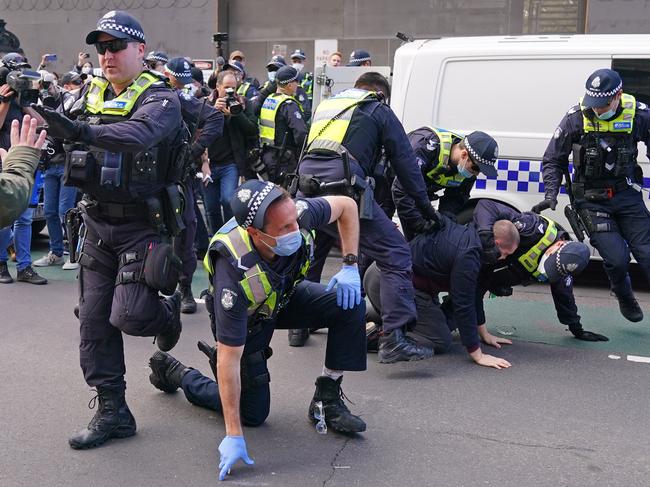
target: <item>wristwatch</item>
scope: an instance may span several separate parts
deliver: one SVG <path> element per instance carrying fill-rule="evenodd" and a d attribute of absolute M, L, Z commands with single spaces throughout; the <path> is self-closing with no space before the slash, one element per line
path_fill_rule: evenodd
<path fill-rule="evenodd" d="M 354 254 L 346 254 L 343 258 L 343 264 L 348 265 L 353 265 L 358 263 L 358 256 Z"/>

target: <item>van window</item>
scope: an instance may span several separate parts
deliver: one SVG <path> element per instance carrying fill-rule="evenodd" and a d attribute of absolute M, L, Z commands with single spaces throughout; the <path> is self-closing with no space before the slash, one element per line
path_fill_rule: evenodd
<path fill-rule="evenodd" d="M 633 95 L 637 100 L 650 105 L 650 59 L 614 59 L 612 63 L 612 69 L 618 72 L 622 79 L 624 92 Z"/>

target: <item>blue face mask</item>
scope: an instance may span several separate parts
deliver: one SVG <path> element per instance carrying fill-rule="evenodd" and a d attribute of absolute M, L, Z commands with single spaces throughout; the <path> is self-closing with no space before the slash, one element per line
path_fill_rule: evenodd
<path fill-rule="evenodd" d="M 618 107 L 618 103 L 616 103 L 613 108 L 601 114 L 594 112 L 597 118 L 601 120 L 608 120 L 614 116 Z"/>
<path fill-rule="evenodd" d="M 271 82 L 275 80 L 276 75 L 276 71 L 270 71 L 272 72 L 268 72 L 268 80 L 271 81 Z"/>
<path fill-rule="evenodd" d="M 464 178 L 470 178 L 474 175 L 468 170 L 467 170 L 465 166 L 459 163 L 457 167 L 458 173 Z"/>
<path fill-rule="evenodd" d="M 284 235 L 274 237 L 262 232 L 265 235 L 276 240 L 276 246 L 269 246 L 266 242 L 262 241 L 267 247 L 273 251 L 273 253 L 279 256 L 288 256 L 292 255 L 298 251 L 302 244 L 302 236 L 299 229 Z"/>

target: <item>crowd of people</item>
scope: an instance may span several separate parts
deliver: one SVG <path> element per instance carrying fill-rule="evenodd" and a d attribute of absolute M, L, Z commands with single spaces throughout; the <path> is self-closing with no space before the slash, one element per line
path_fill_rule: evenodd
<path fill-rule="evenodd" d="M 136 422 L 127 405 L 123 335 L 154 336 L 158 349 L 150 358 L 151 385 L 169 394 L 181 388 L 190 403 L 223 413 L 226 435 L 219 447 L 221 480 L 240 459 L 250 464 L 243 427 L 263 424 L 270 411 L 268 360 L 274 354 L 269 345 L 275 329 L 287 329 L 290 346 L 303 346 L 313 329 L 328 328 L 325 358 L 308 411 L 310 421 L 348 435 L 365 431 L 366 423 L 347 408 L 341 386 L 344 371 L 365 371 L 368 350 L 383 364 L 427 359 L 450 350 L 454 329 L 472 361 L 498 370 L 512 367 L 506 359 L 482 352 L 483 344 L 498 349 L 511 341 L 490 334 L 483 306 L 484 295 L 510 296 L 514 285 L 549 283 L 558 319 L 578 341 L 608 341 L 606 336 L 583 329 L 573 293 L 573 280 L 589 263 L 590 249 L 541 211 L 556 207 L 560 181 L 574 143 L 589 150 L 574 160 L 575 209 L 603 258 L 623 317 L 637 323 L 644 315 L 632 292 L 627 271 L 630 250 L 646 271 L 650 271 L 650 217 L 639 194 L 636 159 L 628 149 L 641 140 L 647 143 L 649 108 L 623 93 L 619 75 L 608 68 L 591 74 L 581 105 L 570 109 L 544 155 L 545 200 L 527 213 L 487 200 L 468 206 L 477 176 L 497 177 L 498 143 L 482 130 L 463 135 L 427 126 L 407 133 L 387 103 L 391 87 L 385 76 L 369 70 L 359 76 L 354 86 L 324 100 L 312 110 L 313 76 L 304 70 L 305 54 L 298 48 L 290 54 L 291 64 L 276 54 L 267 63 L 268 79 L 261 83 L 247 75 L 245 53 L 235 50 L 206 81 L 189 59 L 146 50 L 145 34 L 138 20 L 126 12 L 112 11 L 103 16 L 85 41 L 97 49 L 100 67 L 95 69 L 86 53 L 80 53 L 74 69 L 60 77 L 45 71 L 48 55 L 43 56 L 38 77 L 38 100 L 22 103 L 29 93 L 0 82 L 0 148 L 12 151 L 0 152 L 5 170 L 0 185 L 17 183 L 16 161 L 22 156 L 27 180 L 39 159 L 45 175 L 45 210 L 50 238 L 49 254 L 32 263 L 29 254 L 31 209 L 25 209 L 25 190 L 18 198 L 24 208 L 6 213 L 15 223 L 0 231 L 0 282 L 11 283 L 6 251 L 13 230 L 19 282 L 46 283 L 31 267 L 61 265 L 79 269 L 80 363 L 86 382 L 97 390 L 99 408 L 88 426 L 68 440 L 73 449 L 86 449 L 136 434 Z M 191 283 L 200 258 L 209 275 L 205 301 L 216 346 L 200 341 L 198 347 L 207 355 L 214 380 L 169 354 L 182 335 L 181 314 L 197 311 Z M 323 265 L 333 246 L 341 248 L 341 268 L 326 285 L 320 283 Z M 16 53 L 3 57 L 4 71 L 27 74 L 27 59 Z M 355 49 L 347 65 L 372 66 L 369 52 Z M 473 208 L 469 224 L 457 221 L 466 208 Z M 332 66 L 341 65 L 341 53 L 330 55 Z M 36 140 L 36 123 L 46 128 Z M 611 134 L 603 150 L 602 133 Z"/>

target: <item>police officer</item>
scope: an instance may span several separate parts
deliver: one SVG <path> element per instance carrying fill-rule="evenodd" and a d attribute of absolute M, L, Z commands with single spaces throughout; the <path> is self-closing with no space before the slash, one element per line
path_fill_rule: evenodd
<path fill-rule="evenodd" d="M 544 154 L 542 164 L 545 199 L 532 208 L 537 213 L 549 208 L 555 210 L 563 175 L 568 175 L 568 158 L 573 150 L 574 175 L 571 190 L 578 215 L 588 234 L 591 243 L 599 252 L 612 289 L 618 300 L 621 313 L 628 321 L 637 322 L 643 320 L 643 313 L 634 296 L 628 271 L 630 250 L 650 281 L 650 214 L 644 204 L 641 192 L 642 171 L 637 162 L 637 143 L 643 140 L 650 153 L 650 112 L 646 104 L 636 101 L 634 97 L 623 92 L 621 79 L 618 73 L 610 69 L 598 69 L 586 81 L 586 92 L 579 104 L 571 108 L 560 122 Z"/>
<path fill-rule="evenodd" d="M 315 114 L 305 150 L 305 156 L 299 167 L 299 190 L 308 196 L 329 192 L 349 192 L 357 198 L 361 211 L 361 234 L 360 247 L 363 253 L 376 261 L 382 271 L 383 335 L 380 340 L 379 361 L 383 363 L 430 358 L 433 354 L 433 349 L 417 346 L 407 340 L 404 334 L 406 329 L 415 325 L 416 317 L 411 279 L 411 258 L 408 246 L 402 235 L 373 198 L 369 177 L 373 176 L 383 150 L 395 173 L 407 193 L 411 195 L 425 219 L 435 219 L 436 215 L 427 196 L 425 185 L 414 154 L 401 123 L 383 99 L 390 93 L 387 80 L 380 73 L 365 73 L 357 80 L 353 89 L 345 90 L 333 97 L 321 102 Z M 331 235 L 335 229 L 326 229 Z"/>
<path fill-rule="evenodd" d="M 299 72 L 299 82 L 300 86 L 304 91 L 311 105 L 313 98 L 313 73 L 304 70 L 305 66 L 305 62 L 307 58 L 303 50 L 297 49 L 292 52 L 290 57 L 292 62 L 292 66 Z"/>
<path fill-rule="evenodd" d="M 182 117 L 190 132 L 191 146 L 191 152 L 189 156 L 192 162 L 189 166 L 184 180 L 185 192 L 185 201 L 183 217 L 185 224 L 185 229 L 174 239 L 174 249 L 182 262 L 182 270 L 179 282 L 179 289 L 181 293 L 181 313 L 194 313 L 196 309 L 196 304 L 192 291 L 192 280 L 196 267 L 197 262 L 194 248 L 197 226 L 197 216 L 195 209 L 196 173 L 200 170 L 202 153 L 223 133 L 224 119 L 223 114 L 215 109 L 205 100 L 201 100 L 192 95 L 188 87 L 192 84 L 191 67 L 188 61 L 182 57 L 177 57 L 169 60 L 163 69 L 172 86 L 176 91 L 180 101 Z"/>
<path fill-rule="evenodd" d="M 371 66 L 372 64 L 372 60 L 371 56 L 369 52 L 365 50 L 360 49 L 352 51 L 350 55 L 349 60 L 346 66 L 352 67 Z"/>
<path fill-rule="evenodd" d="M 275 79 L 277 86 L 276 93 L 268 96 L 263 103 L 259 117 L 259 129 L 262 148 L 262 160 L 272 181 L 281 185 L 286 183 L 286 175 L 295 171 L 299 155 L 308 131 L 305 121 L 303 111 L 295 96 L 298 85 L 298 73 L 293 67 L 284 66 L 278 70 Z"/>
<path fill-rule="evenodd" d="M 413 260 L 413 282 L 416 290 L 415 299 L 417 311 L 417 323 L 410 337 L 423 346 L 432 346 L 438 354 L 449 350 L 452 339 L 451 334 L 454 329 L 459 331 L 461 342 L 472 359 L 479 365 L 500 369 L 510 367 L 510 363 L 504 359 L 483 353 L 480 344 L 482 339 L 491 344 L 490 335 L 485 326 L 481 329 L 477 325 L 476 295 L 481 268 L 481 242 L 473 224 L 460 225 L 442 214 L 440 218 L 443 223 L 440 228 L 418 235 L 409 242 L 410 249 Z M 364 276 L 364 287 L 374 308 L 381 312 L 388 302 L 384 298 L 384 283 L 380 279 L 383 272 L 378 269 L 377 264 L 372 264 Z M 439 292 L 448 292 L 448 302 L 441 306 L 438 299 Z"/>
<path fill-rule="evenodd" d="M 181 334 L 180 293 L 161 299 L 159 292 L 172 294 L 177 282 L 180 263 L 174 255 L 170 245 L 161 241 L 182 229 L 180 193 L 177 185 L 183 176 L 177 158 L 182 146 L 182 119 L 179 99 L 159 73 L 143 70 L 145 35 L 139 22 L 126 11 L 110 11 L 98 21 L 97 28 L 87 35 L 86 42 L 96 48 L 104 77 L 94 77 L 83 95 L 84 107 L 78 119 L 73 121 L 47 108 L 35 107 L 46 121 L 50 135 L 72 141 L 66 165 L 67 182 L 80 187 L 85 193 L 79 206 L 85 227 L 81 248 L 79 281 L 80 361 L 86 382 L 97 389 L 99 408 L 87 428 L 70 438 L 70 446 L 75 449 L 93 448 L 110 439 L 132 436 L 136 431 L 136 422 L 125 401 L 125 369 L 122 333 L 138 336 L 155 336 L 159 349 L 170 350 L 177 342 Z"/>
<path fill-rule="evenodd" d="M 480 236 L 484 251 L 483 256 L 482 286 L 481 295 L 487 290 L 497 295 L 510 295 L 514 285 L 527 285 L 533 282 L 549 282 L 555 307 L 559 321 L 567 326 L 576 339 L 587 341 L 608 341 L 607 337 L 583 329 L 577 309 L 573 292 L 573 280 L 589 263 L 589 251 L 586 245 L 578 242 L 570 242 L 568 233 L 552 220 L 531 212 L 520 213 L 510 207 L 491 200 L 483 199 L 478 202 L 474 210 L 473 220 Z M 570 255 L 575 255 L 579 258 L 577 266 L 569 266 L 570 262 L 564 262 L 561 267 L 551 267 L 551 274 L 557 278 L 549 280 L 549 272 L 545 270 L 547 262 L 553 263 L 557 259 L 568 259 Z M 478 300 L 478 323 L 485 323 L 485 314 L 483 309 L 482 300 Z"/>
<path fill-rule="evenodd" d="M 259 94 L 259 92 L 252 82 L 247 80 L 246 74 L 244 66 L 241 62 L 232 60 L 225 64 L 223 70 L 233 72 L 238 82 L 237 94 L 250 100 Z"/>
<path fill-rule="evenodd" d="M 148 69 L 156 72 L 162 73 L 164 69 L 164 66 L 168 63 L 169 59 L 168 55 L 162 51 L 150 51 L 145 58 L 145 63 Z"/>
<path fill-rule="evenodd" d="M 430 199 L 439 199 L 438 211 L 454 218 L 465 207 L 478 174 L 482 173 L 489 178 L 495 178 L 497 174 L 495 163 L 498 156 L 498 146 L 495 140 L 485 132 L 475 131 L 464 137 L 442 129 L 423 127 L 408 134 L 409 140 L 415 153 L 427 187 Z M 409 240 L 416 234 L 426 231 L 427 222 L 423 219 L 413 200 L 404 190 L 398 178 L 392 188 L 394 200 L 405 236 Z M 437 196 L 442 191 L 442 196 Z"/>
<path fill-rule="evenodd" d="M 283 56 L 279 55 L 274 55 L 266 66 L 268 75 L 268 79 L 259 91 L 259 93 L 253 100 L 256 107 L 258 113 L 267 96 L 276 92 L 277 85 L 276 76 L 278 72 L 282 67 L 287 66 L 286 62 Z M 301 106 L 303 111 L 303 117 L 306 123 L 310 120 L 311 114 L 311 103 L 303 88 L 298 84 L 295 90 L 294 96 Z"/>
<path fill-rule="evenodd" d="M 275 328 L 329 327 L 325 362 L 322 375 L 316 379 L 316 390 L 309 408 L 309 418 L 316 423 L 321 417 L 332 430 L 344 433 L 365 432 L 366 424 L 349 411 L 342 399 L 341 383 L 343 371 L 360 371 L 366 369 L 364 324 L 365 302 L 361 299 L 359 270 L 350 257 L 356 256 L 359 228 L 356 204 L 351 198 L 337 196 L 293 201 L 287 192 L 271 182 L 249 180 L 239 187 L 231 201 L 234 217 L 214 236 L 204 262 L 209 274 L 212 292 L 206 299 L 214 333 L 218 344 L 216 361 L 214 349 L 207 351 L 207 345 L 199 345 L 211 358 L 213 371 L 216 363 L 216 382 L 185 366 L 169 355 L 157 352 L 150 360 L 152 385 L 166 392 L 172 392 L 181 386 L 189 402 L 224 413 L 226 436 L 220 444 L 220 480 L 224 479 L 229 469 L 240 459 L 252 464 L 247 454 L 241 425 L 258 426 L 268 417 L 270 403 L 269 376 L 266 363 L 271 354 L 269 345 Z M 302 280 L 309 266 L 313 243 L 312 230 L 335 222 L 340 230 L 344 258 L 342 270 L 335 275 L 327 286 Z"/>

